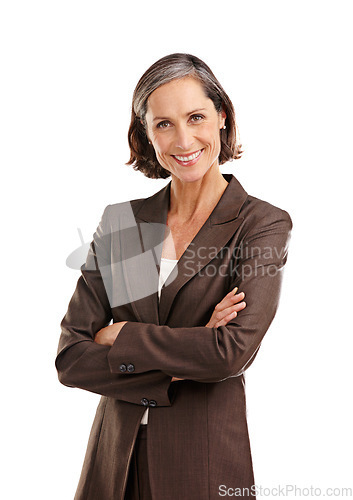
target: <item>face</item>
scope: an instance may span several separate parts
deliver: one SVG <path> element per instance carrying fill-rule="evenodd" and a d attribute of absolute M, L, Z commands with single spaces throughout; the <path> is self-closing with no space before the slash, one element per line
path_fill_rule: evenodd
<path fill-rule="evenodd" d="M 192 77 L 186 77 L 165 84 L 154 91 L 148 99 L 146 119 L 147 125 L 147 135 L 153 146 L 159 163 L 174 176 L 185 182 L 192 182 L 200 179 L 212 168 L 218 168 L 218 159 L 221 147 L 220 132 L 225 123 L 226 115 L 224 111 L 217 113 L 213 101 L 207 97 L 200 82 Z"/>

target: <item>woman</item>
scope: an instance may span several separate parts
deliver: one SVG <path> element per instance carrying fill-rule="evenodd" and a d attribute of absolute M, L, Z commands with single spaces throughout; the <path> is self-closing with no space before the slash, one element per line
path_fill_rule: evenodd
<path fill-rule="evenodd" d="M 244 498 L 256 497 L 247 425 L 243 374 L 253 361 L 277 310 L 284 267 L 287 258 L 292 222 L 288 212 L 248 194 L 233 175 L 220 173 L 219 165 L 241 156 L 233 105 L 208 66 L 195 56 L 177 53 L 164 57 L 151 66 L 140 79 L 134 92 L 129 137 L 131 157 L 128 163 L 151 178 L 171 178 L 171 182 L 153 196 L 107 206 L 95 234 L 80 278 L 63 320 L 56 364 L 60 381 L 65 385 L 85 389 L 102 395 L 92 429 L 75 500 L 146 500 L 213 499 L 228 495 Z"/>

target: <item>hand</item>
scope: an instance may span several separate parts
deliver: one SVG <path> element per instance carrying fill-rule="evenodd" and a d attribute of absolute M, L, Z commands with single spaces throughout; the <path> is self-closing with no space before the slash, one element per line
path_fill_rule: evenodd
<path fill-rule="evenodd" d="M 94 340 L 97 344 L 112 346 L 118 335 L 123 326 L 127 323 L 127 321 L 124 321 L 120 322 L 114 323 L 103 328 L 96 333 Z"/>
<path fill-rule="evenodd" d="M 235 296 L 235 292 L 239 289 L 236 286 L 232 291 L 227 294 L 216 306 L 210 320 L 206 325 L 206 327 L 214 327 L 225 326 L 230 320 L 235 318 L 238 312 L 246 307 L 246 302 L 240 302 L 245 296 L 245 292 L 241 292 Z"/>

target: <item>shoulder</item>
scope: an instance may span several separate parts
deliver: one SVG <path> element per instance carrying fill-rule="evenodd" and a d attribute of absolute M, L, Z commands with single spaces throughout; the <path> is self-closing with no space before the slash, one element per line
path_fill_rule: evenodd
<path fill-rule="evenodd" d="M 243 231 L 246 233 L 250 233 L 258 231 L 262 228 L 274 227 L 289 233 L 293 227 L 293 222 L 291 216 L 286 210 L 259 198 L 248 194 L 248 195 L 239 213 L 239 217 L 244 218 L 243 227 Z"/>
<path fill-rule="evenodd" d="M 242 219 L 242 226 L 245 232 L 249 231 L 254 227 L 259 227 L 280 221 L 289 229 L 292 229 L 293 223 L 290 214 L 286 210 L 275 205 L 265 200 L 259 198 L 248 193 L 238 179 L 232 174 L 224 174 L 224 176 L 229 183 L 229 187 L 225 191 L 226 204 L 222 205 L 227 213 L 226 217 L 238 218 Z"/>
<path fill-rule="evenodd" d="M 119 226 L 119 228 L 126 227 L 135 226 L 135 215 L 143 203 L 147 198 L 141 198 L 139 199 L 134 199 L 123 202 L 116 203 L 107 205 L 104 209 L 103 213 L 101 217 L 101 223 L 109 233 L 113 228 L 114 230 L 113 226 Z"/>

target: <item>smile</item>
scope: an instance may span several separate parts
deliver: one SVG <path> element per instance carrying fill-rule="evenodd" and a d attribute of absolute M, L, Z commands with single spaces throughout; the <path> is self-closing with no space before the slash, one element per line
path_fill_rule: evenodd
<path fill-rule="evenodd" d="M 184 164 L 188 164 L 192 163 L 192 164 L 196 163 L 197 159 L 199 158 L 203 151 L 203 149 L 201 149 L 197 151 L 188 156 L 171 155 L 178 161 L 178 163 Z"/>

